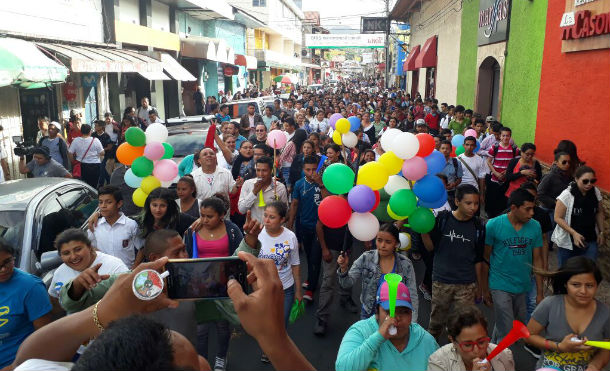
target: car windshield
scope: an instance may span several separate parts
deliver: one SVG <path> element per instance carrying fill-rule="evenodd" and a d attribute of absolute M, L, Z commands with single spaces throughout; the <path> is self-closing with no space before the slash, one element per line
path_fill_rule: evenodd
<path fill-rule="evenodd" d="M 22 245 L 25 220 L 25 212 L 20 210 L 6 210 L 4 211 L 0 211 L 0 238 L 3 238 L 10 245 L 16 248 L 20 248 Z"/>
<path fill-rule="evenodd" d="M 204 144 L 207 133 L 207 129 L 206 131 L 187 132 L 171 133 L 168 137 L 167 142 L 173 147 L 174 151 L 174 157 L 184 157 L 188 155 L 193 154 L 198 150 L 204 147 Z"/>
<path fill-rule="evenodd" d="M 245 114 L 247 113 L 248 105 L 248 104 L 252 103 L 251 100 L 250 102 L 236 103 L 228 103 L 229 109 L 229 115 L 230 115 L 232 119 L 236 119 L 240 118 Z M 260 114 L 259 107 L 255 104 L 256 105 L 255 112 L 256 113 Z"/>

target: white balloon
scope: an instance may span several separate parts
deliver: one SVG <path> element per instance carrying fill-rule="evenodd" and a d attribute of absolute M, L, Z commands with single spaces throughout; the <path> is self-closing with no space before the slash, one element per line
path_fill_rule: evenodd
<path fill-rule="evenodd" d="M 348 228 L 355 239 L 362 241 L 370 241 L 375 238 L 379 230 L 379 222 L 377 218 L 370 212 L 364 213 L 360 213 L 354 212 L 350 218 L 348 222 Z"/>
<path fill-rule="evenodd" d="M 390 195 L 401 189 L 410 189 L 410 186 L 407 180 L 403 177 L 399 175 L 393 175 L 389 177 L 388 181 L 384 187 L 384 190 Z"/>
<path fill-rule="evenodd" d="M 380 139 L 380 143 L 385 152 L 389 151 L 390 143 L 395 139 L 398 134 L 402 132 L 401 130 L 394 128 L 388 128 L 382 135 Z"/>
<path fill-rule="evenodd" d="M 393 151 L 397 157 L 405 160 L 412 158 L 416 155 L 419 150 L 419 142 L 417 138 L 414 134 L 406 132 L 401 132 L 396 135 L 394 139 L 390 142 L 388 151 Z"/>
<path fill-rule="evenodd" d="M 355 133 L 351 132 L 346 132 L 348 133 L 343 134 L 341 139 L 344 146 L 349 147 L 347 148 L 352 148 L 356 146 L 358 142 L 358 139 Z"/>
<path fill-rule="evenodd" d="M 168 135 L 168 130 L 163 124 L 159 123 L 153 123 L 147 127 L 145 132 L 146 138 L 146 143 L 157 142 L 166 142 Z"/>
<path fill-rule="evenodd" d="M 411 247 L 411 238 L 409 234 L 404 232 L 399 233 L 400 245 L 399 250 L 402 251 L 408 251 Z"/>

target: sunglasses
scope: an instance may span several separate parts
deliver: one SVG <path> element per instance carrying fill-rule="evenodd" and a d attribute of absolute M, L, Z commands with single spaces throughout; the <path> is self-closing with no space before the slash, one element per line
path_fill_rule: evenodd
<path fill-rule="evenodd" d="M 597 179 L 595 178 L 591 179 L 583 179 L 582 182 L 584 185 L 588 185 L 589 183 L 594 184 L 597 182 Z"/>
<path fill-rule="evenodd" d="M 563 160 L 562 162 L 561 160 L 561 165 L 565 165 L 570 163 L 570 161 L 568 160 Z"/>

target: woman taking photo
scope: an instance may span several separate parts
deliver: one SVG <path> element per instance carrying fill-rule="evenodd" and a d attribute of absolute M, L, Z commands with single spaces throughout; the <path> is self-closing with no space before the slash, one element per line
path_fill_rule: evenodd
<path fill-rule="evenodd" d="M 177 205 L 180 212 L 191 216 L 195 218 L 200 218 L 200 205 L 201 201 L 196 198 L 197 192 L 195 183 L 192 177 L 187 175 L 180 178 L 176 186 L 176 192 L 178 197 L 176 200 Z"/>
<path fill-rule="evenodd" d="M 0 237 L 0 303 L 2 303 L 2 319 L 0 329 L 0 338 L 2 342 L 0 349 L 0 368 L 6 367 L 14 361 L 18 348 L 25 339 L 36 330 L 52 321 L 51 312 L 52 307 L 44 284 L 40 278 L 25 272 L 15 267 L 15 260 L 16 250 Z"/>
<path fill-rule="evenodd" d="M 407 257 L 397 252 L 397 248 L 400 246 L 399 231 L 393 223 L 386 223 L 381 226 L 375 241 L 377 249 L 366 251 L 356 260 L 348 271 L 349 256 L 341 255 L 337 258 L 339 283 L 344 288 L 351 288 L 358 278 L 362 278 L 362 289 L 360 300 L 362 304 L 361 319 L 366 319 L 374 314 L 377 289 L 382 282 L 386 273 L 395 273 L 401 275 L 405 284 L 410 291 L 413 307 L 413 322 L 417 322 L 418 312 L 418 298 L 416 284 L 415 272 L 411 262 Z"/>
<path fill-rule="evenodd" d="M 527 326 L 531 336 L 525 340 L 529 344 L 542 350 L 543 354 L 537 364 L 537 368 L 548 367 L 563 371 L 596 371 L 604 369 L 610 359 L 610 351 L 584 345 L 586 340 L 599 341 L 610 341 L 610 311 L 607 306 L 594 298 L 602 278 L 601 272 L 593 260 L 583 256 L 569 258 L 555 273 L 538 272 L 551 280 L 554 295 L 545 298 L 535 309 Z M 544 337 L 539 334 L 544 331 Z"/>
<path fill-rule="evenodd" d="M 604 244 L 603 221 L 604 217 L 601 193 L 594 185 L 597 181 L 595 172 L 591 167 L 581 166 L 575 170 L 575 181 L 557 197 L 554 218 L 556 226 L 551 239 L 558 247 L 558 265 L 562 265 L 569 257 L 583 255 L 595 260 L 597 256 L 597 247 Z"/>
<path fill-rule="evenodd" d="M 68 150 L 68 153 L 73 163 L 73 173 L 75 169 L 75 163 L 80 163 L 80 179 L 81 179 L 92 187 L 97 188 L 98 181 L 100 177 L 101 170 L 100 165 L 105 152 L 101 143 L 98 139 L 91 136 L 91 126 L 87 124 L 81 125 L 81 136 L 74 138 Z"/>
<path fill-rule="evenodd" d="M 509 371 L 516 370 L 511 350 L 507 348 L 500 353 L 488 363 L 478 364 L 497 346 L 491 343 L 487 331 L 487 321 L 481 311 L 472 305 L 464 307 L 456 307 L 447 320 L 447 332 L 450 343 L 440 348 L 430 356 L 427 371 Z"/>
<path fill-rule="evenodd" d="M 538 184 L 542 177 L 542 171 L 540 163 L 534 158 L 536 150 L 536 146 L 531 143 L 524 143 L 521 147 L 521 157 L 510 160 L 506 171 L 506 181 L 508 184 L 508 188 L 504 195 L 508 198 L 512 192 L 520 187 L 520 185 L 528 181 Z"/>

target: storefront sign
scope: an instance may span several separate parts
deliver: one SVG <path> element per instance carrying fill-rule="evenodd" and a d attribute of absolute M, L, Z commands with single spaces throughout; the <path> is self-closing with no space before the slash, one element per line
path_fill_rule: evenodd
<path fill-rule="evenodd" d="M 563 27 L 561 39 L 566 40 L 577 39 L 601 35 L 610 33 L 610 12 L 594 15 L 593 16 L 589 10 L 585 10 L 574 13 L 572 20 L 571 25 L 566 24 L 567 27 Z"/>
<path fill-rule="evenodd" d="M 98 75 L 94 73 L 85 73 L 81 75 L 81 85 L 85 88 L 92 88 L 97 86 L 97 81 Z"/>
<path fill-rule="evenodd" d="M 593 1 L 597 1 L 595 0 L 574 0 L 574 5 L 577 6 L 578 6 L 593 2 Z"/>
<path fill-rule="evenodd" d="M 499 42 L 507 40 L 509 28 L 510 4 L 510 0 L 480 0 L 478 28 L 478 45 L 480 46 Z"/>
<path fill-rule="evenodd" d="M 388 27 L 388 23 L 389 19 L 386 17 L 361 17 L 361 31 L 363 34 L 370 33 L 382 32 L 386 32 Z"/>
<path fill-rule="evenodd" d="M 76 85 L 72 82 L 66 82 L 63 87 L 63 94 L 65 99 L 70 102 L 71 101 L 75 101 L 77 96 L 77 92 L 78 92 Z"/>
<path fill-rule="evenodd" d="M 361 34 L 305 34 L 305 42 L 308 49 L 335 49 L 358 48 L 385 48 L 385 35 Z"/>
<path fill-rule="evenodd" d="M 560 32 L 562 43 L 562 52 L 571 52 L 578 51 L 610 48 L 610 0 L 566 0 L 565 10 L 560 23 Z"/>

